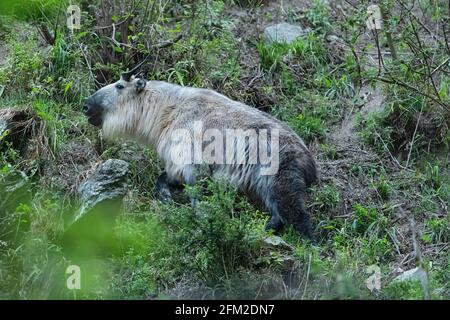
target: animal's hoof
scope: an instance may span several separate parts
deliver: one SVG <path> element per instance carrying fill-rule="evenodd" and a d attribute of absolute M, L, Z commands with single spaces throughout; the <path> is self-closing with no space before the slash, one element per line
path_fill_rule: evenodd
<path fill-rule="evenodd" d="M 154 190 L 153 192 L 154 198 L 163 202 L 169 202 L 173 201 L 172 194 L 169 187 L 166 184 L 165 186 L 157 185 Z"/>
<path fill-rule="evenodd" d="M 271 230 L 275 232 L 275 233 L 280 232 L 283 227 L 283 224 L 280 218 L 278 217 L 271 217 L 271 219 L 267 222 L 265 226 L 265 230 L 267 231 Z"/>
<path fill-rule="evenodd" d="M 163 202 L 168 202 L 172 201 L 172 194 L 167 179 L 167 175 L 164 171 L 158 178 L 155 185 L 153 192 L 155 198 Z"/>
<path fill-rule="evenodd" d="M 163 202 L 170 202 L 172 201 L 172 197 L 170 191 L 167 189 L 158 189 L 160 190 L 155 190 L 154 195 L 154 197 L 158 200 L 162 201 Z"/>
<path fill-rule="evenodd" d="M 303 230 L 299 231 L 300 236 L 305 240 L 309 241 L 312 244 L 310 245 L 316 246 L 317 244 L 315 237 L 312 231 L 312 230 Z"/>

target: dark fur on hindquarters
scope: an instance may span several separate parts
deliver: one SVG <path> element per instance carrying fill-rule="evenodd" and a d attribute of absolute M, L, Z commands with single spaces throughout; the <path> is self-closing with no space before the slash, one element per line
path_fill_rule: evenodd
<path fill-rule="evenodd" d="M 271 190 L 268 190 L 265 203 L 269 210 L 271 218 L 267 224 L 265 229 L 271 229 L 277 232 L 281 229 L 284 224 L 292 224 L 297 232 L 314 243 L 314 237 L 309 214 L 305 209 L 304 198 L 307 188 L 317 180 L 317 173 L 314 161 L 306 155 L 292 154 L 287 154 L 281 161 L 279 170 L 274 178 Z"/>

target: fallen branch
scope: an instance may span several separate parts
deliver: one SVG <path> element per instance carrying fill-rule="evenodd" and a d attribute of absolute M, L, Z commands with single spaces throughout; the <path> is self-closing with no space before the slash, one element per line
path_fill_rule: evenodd
<path fill-rule="evenodd" d="M 396 80 L 392 80 L 381 77 L 375 77 L 370 80 L 377 80 L 386 83 L 400 86 L 406 89 L 408 89 L 420 95 L 428 98 L 434 102 L 438 104 L 445 109 L 445 110 L 450 112 L 450 109 L 446 104 L 432 96 L 408 84 L 397 79 Z"/>

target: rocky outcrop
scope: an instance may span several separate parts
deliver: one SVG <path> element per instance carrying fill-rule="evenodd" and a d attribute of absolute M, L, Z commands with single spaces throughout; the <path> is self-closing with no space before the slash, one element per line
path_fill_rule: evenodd
<path fill-rule="evenodd" d="M 118 250 L 118 244 L 114 235 L 114 228 L 117 216 L 122 212 L 122 201 L 128 189 L 127 176 L 128 178 L 128 163 L 122 160 L 110 159 L 98 166 L 94 172 L 81 184 L 78 190 L 80 198 L 80 206 L 73 217 L 69 218 L 66 224 L 66 229 L 63 240 L 63 248 L 72 256 L 95 256 L 114 253 Z"/>
<path fill-rule="evenodd" d="M 267 43 L 271 44 L 272 43 L 291 43 L 299 37 L 303 36 L 309 33 L 311 30 L 307 28 L 304 28 L 299 25 L 295 25 L 283 22 L 285 23 L 280 23 L 275 25 L 269 26 L 264 30 L 264 35 L 266 39 Z"/>

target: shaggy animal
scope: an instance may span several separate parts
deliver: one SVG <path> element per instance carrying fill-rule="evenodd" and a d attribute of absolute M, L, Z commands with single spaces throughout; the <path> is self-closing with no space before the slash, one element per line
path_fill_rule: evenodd
<path fill-rule="evenodd" d="M 224 177 L 253 200 L 258 200 L 269 212 L 271 217 L 265 228 L 278 231 L 285 225 L 292 225 L 305 238 L 314 239 L 309 214 L 305 211 L 304 198 L 306 190 L 316 179 L 316 165 L 314 159 L 302 140 L 290 127 L 262 111 L 232 100 L 212 90 L 180 86 L 160 81 L 148 81 L 128 75 L 122 75 L 121 79 L 115 83 L 103 87 L 85 101 L 83 110 L 90 124 L 102 128 L 103 134 L 106 138 L 122 137 L 132 138 L 155 149 L 165 165 L 165 171 L 158 180 L 157 185 L 163 186 L 178 184 L 192 185 L 198 181 L 199 176 L 207 175 L 213 178 Z M 261 150 L 270 155 L 273 163 L 263 162 Z M 233 151 L 243 154 L 246 161 L 237 161 Z M 198 149 L 208 156 L 198 161 Z"/>

